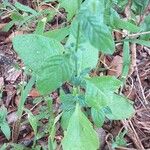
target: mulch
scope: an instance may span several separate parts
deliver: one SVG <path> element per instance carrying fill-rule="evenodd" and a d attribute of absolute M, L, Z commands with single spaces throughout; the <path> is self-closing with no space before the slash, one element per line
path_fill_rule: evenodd
<path fill-rule="evenodd" d="M 136 58 L 137 65 L 133 73 L 128 78 L 124 87 L 121 91 L 130 99 L 131 99 L 134 104 L 134 107 L 136 111 L 135 115 L 130 119 L 121 121 L 117 121 L 109 122 L 111 121 L 106 121 L 100 133 L 101 133 L 100 137 L 103 142 L 101 149 L 105 150 L 109 149 L 112 142 L 112 137 L 114 138 L 118 133 L 124 129 L 127 129 L 128 133 L 126 134 L 125 138 L 128 144 L 127 149 L 140 149 L 138 150 L 150 149 L 150 48 L 138 45 L 136 46 L 137 60 Z M 17 31 L 17 27 L 15 26 L 8 32 L 3 32 L 0 28 L 0 89 L 2 89 L 2 94 L 0 102 L 0 106 L 4 105 L 8 110 L 7 120 L 12 129 L 13 125 L 16 120 L 17 116 L 16 115 L 17 107 L 19 103 L 20 95 L 20 86 L 24 80 L 27 81 L 28 77 L 24 74 L 23 70 L 16 70 L 13 64 L 18 63 L 23 68 L 23 64 L 13 49 L 11 41 L 6 41 L 13 32 Z M 31 127 L 28 123 L 24 123 L 21 127 L 18 141 L 17 142 L 28 147 L 32 146 L 34 134 Z M 33 88 L 27 99 L 26 104 L 25 102 L 25 107 L 31 110 L 33 114 L 38 114 L 41 106 L 46 104 L 42 100 L 37 104 L 34 103 L 34 100 L 40 96 L 38 92 Z M 54 100 L 54 105 L 56 113 L 59 106 L 59 100 L 57 91 L 52 93 L 52 97 Z M 56 137 L 58 144 L 62 138 L 63 134 L 61 129 L 58 124 L 58 129 Z M 37 142 L 42 145 L 47 144 L 47 135 L 45 135 Z M 11 142 L 12 138 L 8 142 L 0 131 L 0 145 L 6 142 L 7 143 Z M 10 20 L 10 18 L 0 19 L 0 25 L 4 23 L 8 23 Z M 24 0 L 18 0 L 23 4 L 31 6 L 30 1 Z M 47 120 L 42 120 L 40 129 L 42 133 L 42 131 Z M 114 54 L 109 61 L 111 61 L 107 64 L 110 64 L 115 56 Z M 26 119 L 25 113 L 22 120 L 22 124 Z M 117 149 L 125 149 L 123 146 Z M 11 0 L 12 4 L 16 0 Z M 108 58 L 111 56 L 106 56 L 104 57 Z"/>

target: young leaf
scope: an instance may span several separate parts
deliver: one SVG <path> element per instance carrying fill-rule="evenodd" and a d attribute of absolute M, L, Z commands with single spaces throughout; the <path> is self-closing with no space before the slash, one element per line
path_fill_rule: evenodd
<path fill-rule="evenodd" d="M 105 115 L 103 111 L 101 110 L 97 110 L 93 108 L 91 108 L 91 112 L 92 118 L 94 122 L 97 127 L 102 127 L 103 124 L 105 120 Z"/>
<path fill-rule="evenodd" d="M 25 88 L 23 87 L 25 86 L 22 87 L 21 96 L 19 103 L 17 114 L 19 118 L 20 119 L 22 115 L 23 110 L 25 101 L 26 101 L 26 97 L 27 98 L 30 91 L 31 90 L 33 85 L 34 85 L 35 81 L 35 77 L 31 77 L 31 78 L 27 84 Z"/>
<path fill-rule="evenodd" d="M 126 143 L 125 137 L 124 137 L 127 132 L 127 130 L 122 131 L 124 132 L 119 132 L 119 133 L 115 138 L 115 140 L 112 144 L 112 146 L 114 149 L 120 146 L 127 146 L 127 141 Z"/>
<path fill-rule="evenodd" d="M 35 34 L 43 35 L 44 32 L 47 19 L 48 18 L 43 18 L 43 19 L 39 21 L 35 31 Z"/>
<path fill-rule="evenodd" d="M 9 140 L 10 139 L 10 135 L 11 133 L 10 128 L 7 122 L 6 121 L 0 124 L 0 128 L 4 134 L 7 139 Z"/>
<path fill-rule="evenodd" d="M 4 26 L 2 30 L 5 32 L 7 32 L 12 28 L 16 21 L 13 20 L 11 21 Z"/>
<path fill-rule="evenodd" d="M 2 106 L 0 109 L 0 113 L 1 111 L 0 116 L 0 128 L 3 133 L 8 140 L 10 139 L 10 135 L 11 133 L 10 128 L 6 120 L 7 113 L 7 109 L 6 108 Z"/>
<path fill-rule="evenodd" d="M 86 150 L 88 149 L 93 150 L 97 150 L 99 147 L 99 142 L 98 137 L 92 126 L 92 124 L 90 122 L 82 112 L 78 104 L 77 103 L 75 111 L 71 117 L 69 123 L 67 130 L 67 131 L 63 140 L 62 145 L 64 150 Z"/>
<path fill-rule="evenodd" d="M 113 97 L 113 92 L 118 89 L 121 84 L 121 82 L 114 77 L 108 76 L 103 76 L 101 77 L 95 77 L 86 79 L 87 86 L 86 87 L 86 91 L 85 98 L 88 105 L 98 110 L 107 105 L 107 101 L 111 100 Z"/>
<path fill-rule="evenodd" d="M 35 135 L 35 137 L 37 133 L 38 121 L 36 117 L 36 116 L 33 115 L 30 110 L 26 110 L 26 111 L 28 114 L 28 118 L 29 122 L 33 129 Z"/>
<path fill-rule="evenodd" d="M 128 99 L 118 95 L 114 94 L 113 99 L 109 100 L 108 106 L 111 110 L 111 114 L 108 114 L 106 115 L 109 119 L 114 120 L 120 120 L 125 119 L 131 117 L 134 113 L 135 112 L 133 106 L 129 101 Z"/>
<path fill-rule="evenodd" d="M 69 56 L 65 55 L 63 46 L 57 41 L 53 39 L 50 39 L 46 37 L 39 35 L 34 34 L 28 35 L 16 36 L 13 40 L 13 44 L 14 48 L 19 55 L 23 60 L 26 66 L 33 70 L 34 75 L 35 73 L 36 79 L 36 83 L 39 90 L 41 94 L 46 94 L 49 92 L 51 92 L 60 86 L 65 81 L 70 79 L 72 68 L 71 70 L 70 60 Z M 27 56 L 30 54 L 30 57 Z"/>

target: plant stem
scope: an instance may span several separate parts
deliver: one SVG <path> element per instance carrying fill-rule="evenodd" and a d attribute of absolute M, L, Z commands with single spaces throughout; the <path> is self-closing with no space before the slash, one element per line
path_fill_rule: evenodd
<path fill-rule="evenodd" d="M 18 140 L 20 126 L 22 114 L 24 109 L 24 105 L 25 101 L 28 96 L 28 94 L 32 88 L 33 84 L 34 86 L 35 81 L 35 77 L 33 75 L 27 84 L 25 88 L 24 89 L 24 85 L 22 86 L 21 97 L 20 102 L 18 108 L 17 114 L 18 118 L 16 122 L 14 123 L 13 127 L 12 140 L 13 142 L 17 142 L 17 138 Z"/>
<path fill-rule="evenodd" d="M 76 57 L 75 58 L 75 75 L 77 78 L 78 74 L 78 62 L 77 53 L 79 45 L 79 41 L 80 31 L 80 24 L 78 22 L 77 33 L 77 37 L 76 42 L 75 53 Z"/>

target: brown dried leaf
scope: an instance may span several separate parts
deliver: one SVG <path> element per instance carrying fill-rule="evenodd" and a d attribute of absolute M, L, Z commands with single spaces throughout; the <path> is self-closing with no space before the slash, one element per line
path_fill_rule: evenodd
<path fill-rule="evenodd" d="M 110 70 L 108 70 L 107 74 L 113 76 L 119 77 L 121 75 L 122 71 L 122 69 L 123 61 L 121 56 L 118 55 L 114 57 L 110 65 Z"/>
<path fill-rule="evenodd" d="M 16 31 L 12 33 L 11 33 L 8 38 L 5 39 L 6 44 L 7 43 L 12 42 L 12 39 L 17 35 L 21 35 L 25 32 L 21 31 Z"/>
<path fill-rule="evenodd" d="M 7 24 L 5 23 L 0 23 L 0 30 Z"/>
<path fill-rule="evenodd" d="M 15 70 L 11 71 L 11 72 L 7 74 L 6 81 L 9 81 L 10 83 L 14 83 L 18 78 L 21 74 L 22 73 L 21 70 Z"/>
<path fill-rule="evenodd" d="M 7 122 L 10 124 L 14 122 L 16 122 L 18 117 L 16 112 L 12 112 L 8 114 L 7 117 Z"/>
<path fill-rule="evenodd" d="M 34 87 L 30 92 L 28 96 L 32 97 L 33 98 L 39 97 L 40 95 L 40 94 Z"/>

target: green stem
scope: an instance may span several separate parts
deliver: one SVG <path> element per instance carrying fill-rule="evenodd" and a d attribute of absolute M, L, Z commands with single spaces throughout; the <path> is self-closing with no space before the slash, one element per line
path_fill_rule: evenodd
<path fill-rule="evenodd" d="M 75 61 L 75 75 L 77 78 L 78 74 L 78 62 L 77 53 L 79 45 L 79 41 L 80 31 L 80 24 L 78 22 L 77 35 L 76 43 L 75 52 L 76 56 Z"/>

